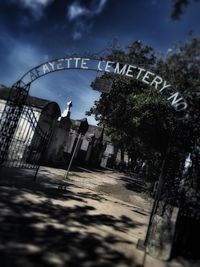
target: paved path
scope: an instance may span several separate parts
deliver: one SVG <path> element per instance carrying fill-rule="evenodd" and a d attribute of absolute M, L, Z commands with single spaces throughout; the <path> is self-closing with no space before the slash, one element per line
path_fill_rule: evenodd
<path fill-rule="evenodd" d="M 144 238 L 146 231 L 151 203 L 145 199 L 138 193 L 131 190 L 131 181 L 126 179 L 121 173 L 110 171 L 90 171 L 86 169 L 80 169 L 73 171 L 67 180 L 64 179 L 65 171 L 57 169 L 42 167 L 35 183 L 32 178 L 28 178 L 28 172 L 20 173 L 14 170 L 15 177 L 9 178 L 9 173 L 1 172 L 0 189 L 0 207 L 1 211 L 0 222 L 0 258 L 2 267 L 44 267 L 48 266 L 57 267 L 138 267 L 143 265 L 144 253 L 136 248 L 138 238 Z M 166 264 L 147 256 L 145 263 L 146 267 L 166 266 Z M 167 266 L 181 266 L 175 262 Z"/>

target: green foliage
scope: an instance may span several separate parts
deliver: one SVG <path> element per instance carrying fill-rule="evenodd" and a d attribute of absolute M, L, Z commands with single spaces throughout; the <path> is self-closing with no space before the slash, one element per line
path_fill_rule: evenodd
<path fill-rule="evenodd" d="M 170 111 L 165 101 L 155 91 L 155 89 L 147 87 L 139 81 L 125 77 L 111 74 L 104 74 L 104 78 L 112 77 L 113 81 L 113 85 L 110 94 L 102 93 L 99 101 L 96 101 L 94 107 L 92 107 L 86 115 L 95 114 L 97 120 L 106 127 L 108 133 L 111 134 L 114 140 L 119 139 L 121 140 L 121 144 L 127 149 L 138 143 L 138 139 L 151 149 L 152 148 L 158 150 L 163 153 L 166 148 L 166 145 L 169 133 L 168 133 L 166 116 Z M 134 42 L 128 49 L 128 51 L 114 51 L 112 55 L 110 55 L 108 59 L 128 63 L 134 62 L 134 64 L 143 65 L 148 69 L 155 69 L 156 63 L 157 60 L 152 48 L 143 45 L 139 42 Z M 116 138 L 117 136 L 121 138 Z M 154 143 L 152 147 L 152 142 Z"/>
<path fill-rule="evenodd" d="M 160 167 L 161 161 L 165 154 L 171 134 L 177 123 L 177 118 L 173 109 L 168 105 L 163 96 L 155 91 L 156 90 L 135 79 L 128 79 L 127 77 L 106 73 L 102 77 L 114 79 L 110 94 L 102 93 L 100 98 L 90 110 L 87 114 L 94 114 L 99 123 L 105 127 L 107 133 L 118 146 L 128 151 L 129 155 L 133 163 L 138 157 L 147 161 L 149 170 L 151 170 L 152 177 L 157 177 L 157 171 Z M 199 101 L 200 91 L 200 39 L 194 38 L 190 42 L 177 46 L 167 58 L 158 58 L 152 48 L 143 45 L 139 42 L 134 42 L 126 51 L 115 51 L 109 56 L 109 60 L 129 63 L 134 62 L 135 65 L 144 66 L 145 69 L 150 70 L 165 78 L 169 83 L 173 85 L 174 89 L 180 92 L 186 99 L 189 106 L 188 111 L 188 116 L 182 127 L 186 127 L 192 131 L 191 142 L 198 139 L 200 130 L 199 125 L 200 105 Z M 179 146 L 187 146 L 183 137 L 183 143 Z M 147 180 L 151 180 L 150 176 Z"/>

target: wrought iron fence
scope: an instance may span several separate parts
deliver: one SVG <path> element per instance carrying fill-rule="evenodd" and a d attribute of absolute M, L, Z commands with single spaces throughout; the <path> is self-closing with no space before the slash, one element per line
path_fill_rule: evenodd
<path fill-rule="evenodd" d="M 42 157 L 48 142 L 51 134 L 51 130 L 45 133 L 38 124 L 38 120 L 35 115 L 33 108 L 24 101 L 19 101 L 18 97 L 20 93 L 14 88 L 10 94 L 0 119 L 0 166 L 7 167 L 34 169 L 38 170 L 38 167 L 41 163 Z M 26 91 L 24 96 L 27 96 Z"/>

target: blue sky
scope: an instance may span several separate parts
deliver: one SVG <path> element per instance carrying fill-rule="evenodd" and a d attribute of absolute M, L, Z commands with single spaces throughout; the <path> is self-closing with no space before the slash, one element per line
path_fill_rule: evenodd
<path fill-rule="evenodd" d="M 194 3 L 188 6 L 179 21 L 172 21 L 170 15 L 172 8 L 172 0 L 125 0 L 121 1 L 117 0 L 0 0 L 0 83 L 9 86 L 19 79 L 22 75 L 30 69 L 49 59 L 58 58 L 71 53 L 97 52 L 106 47 L 108 43 L 117 37 L 122 47 L 127 47 L 132 41 L 139 40 L 143 43 L 153 47 L 157 53 L 162 53 L 164 56 L 171 47 L 179 41 L 183 42 L 189 39 L 188 34 L 192 29 L 194 37 L 200 35 L 200 3 Z M 96 72 L 72 70 L 48 75 L 34 82 L 31 88 L 32 95 L 52 100 L 58 102 L 62 110 L 66 107 L 66 101 L 73 100 L 72 118 L 84 118 L 86 109 L 87 111 L 99 97 L 99 93 L 90 89 L 91 82 L 96 76 Z M 89 123 L 95 123 L 93 118 L 89 118 Z"/>

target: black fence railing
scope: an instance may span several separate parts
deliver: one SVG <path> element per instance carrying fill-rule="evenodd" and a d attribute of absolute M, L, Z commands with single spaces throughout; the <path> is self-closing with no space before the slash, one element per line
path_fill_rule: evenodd
<path fill-rule="evenodd" d="M 0 145 L 1 143 L 0 150 L 1 166 L 6 167 L 22 168 L 33 169 L 37 169 L 40 164 L 42 156 L 45 150 L 50 137 L 51 131 L 45 132 L 39 125 L 36 116 L 32 107 L 28 105 L 23 105 L 23 107 L 18 107 L 12 103 L 7 102 L 7 103 L 1 116 Z M 12 130 L 13 133 L 12 138 L 10 131 Z M 17 111 L 18 118 L 15 116 Z M 14 131 L 10 128 L 15 127 Z M 18 110 L 20 108 L 20 117 Z M 6 128 L 6 123 L 8 127 Z"/>

